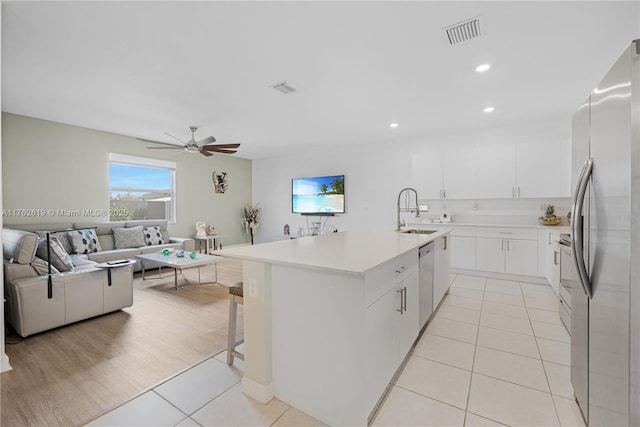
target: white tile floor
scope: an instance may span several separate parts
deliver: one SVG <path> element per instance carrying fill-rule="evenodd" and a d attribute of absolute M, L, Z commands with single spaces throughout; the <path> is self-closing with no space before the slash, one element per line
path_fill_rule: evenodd
<path fill-rule="evenodd" d="M 459 275 L 453 275 L 450 293 L 415 348 L 408 362 L 378 413 L 372 425 L 381 426 L 584 426 L 573 397 L 569 375 L 569 337 L 559 320 L 555 296 L 550 288 L 540 285 Z M 324 424 L 276 399 L 265 406 L 245 396 L 239 388 L 244 364 L 237 359 L 234 368 L 225 364 L 226 353 L 205 361 L 92 422 L 90 426 L 317 426 Z"/>

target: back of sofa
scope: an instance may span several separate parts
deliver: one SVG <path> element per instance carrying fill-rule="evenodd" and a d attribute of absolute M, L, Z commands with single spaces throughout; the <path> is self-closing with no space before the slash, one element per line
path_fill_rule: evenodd
<path fill-rule="evenodd" d="M 113 228 L 129 228 L 137 226 L 142 226 L 146 227 L 153 226 L 159 226 L 164 237 L 164 240 L 168 242 L 169 235 L 167 230 L 168 220 L 137 220 L 135 221 L 125 221 L 102 223 L 97 222 L 77 223 L 72 224 L 74 229 L 87 229 L 91 228 L 95 229 L 101 247 L 103 251 L 116 249 L 113 232 Z"/>

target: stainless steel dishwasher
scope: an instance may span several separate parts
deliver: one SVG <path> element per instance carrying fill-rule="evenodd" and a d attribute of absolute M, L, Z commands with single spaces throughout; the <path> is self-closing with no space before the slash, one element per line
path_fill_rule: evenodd
<path fill-rule="evenodd" d="M 420 329 L 422 329 L 429 319 L 433 311 L 433 298 L 434 276 L 434 243 L 431 242 L 419 248 L 419 315 Z"/>

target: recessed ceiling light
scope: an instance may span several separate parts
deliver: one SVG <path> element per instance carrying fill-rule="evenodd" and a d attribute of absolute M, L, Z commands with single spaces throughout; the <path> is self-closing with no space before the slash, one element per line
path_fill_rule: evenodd
<path fill-rule="evenodd" d="M 392 128 L 396 128 L 400 125 L 397 123 L 391 123 L 389 126 Z"/>
<path fill-rule="evenodd" d="M 493 107 L 487 107 L 482 110 L 486 113 L 489 113 L 494 111 L 496 109 Z"/>
<path fill-rule="evenodd" d="M 488 64 L 483 64 L 476 67 L 476 72 L 484 72 L 490 69 L 492 67 Z"/>

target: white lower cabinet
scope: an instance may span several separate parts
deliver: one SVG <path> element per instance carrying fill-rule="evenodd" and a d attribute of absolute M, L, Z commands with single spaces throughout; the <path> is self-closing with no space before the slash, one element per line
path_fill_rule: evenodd
<path fill-rule="evenodd" d="M 505 266 L 505 273 L 532 276 L 537 276 L 537 256 L 538 254 L 537 241 L 530 240 L 506 239 Z"/>
<path fill-rule="evenodd" d="M 453 235 L 450 237 L 451 241 L 451 268 L 467 269 L 472 270 L 476 269 L 476 237 L 458 236 Z"/>
<path fill-rule="evenodd" d="M 419 294 L 417 266 L 417 252 L 414 265 L 406 266 L 410 272 L 395 280 L 395 284 L 388 281 L 390 288 L 366 309 L 367 374 L 368 382 L 366 400 L 367 408 L 372 409 L 380 397 L 382 392 L 389 383 L 417 337 L 419 330 Z"/>
<path fill-rule="evenodd" d="M 546 231 L 546 241 L 543 243 L 546 249 L 545 252 L 545 257 L 544 261 L 545 267 L 544 275 L 554 291 L 559 295 L 560 277 L 560 251 L 559 242 L 560 236 L 558 232 L 552 231 Z"/>
<path fill-rule="evenodd" d="M 532 276 L 537 276 L 537 263 L 538 251 L 537 240 L 503 239 L 498 238 L 478 237 L 476 244 L 476 260 L 477 270 L 505 273 Z"/>
<path fill-rule="evenodd" d="M 449 253 L 451 252 L 450 245 L 451 236 L 445 236 L 435 240 L 434 261 L 434 278 L 433 301 L 433 309 L 435 310 L 446 293 L 450 286 L 450 258 Z"/>
<path fill-rule="evenodd" d="M 476 242 L 476 269 L 484 271 L 501 272 L 505 272 L 505 256 L 504 251 L 505 239 L 479 237 Z"/>
<path fill-rule="evenodd" d="M 398 337 L 398 343 L 395 367 L 399 366 L 413 344 L 418 334 L 419 324 L 419 302 L 418 273 L 412 273 L 398 285 L 396 289 L 397 302 L 395 314 L 395 332 Z"/>

